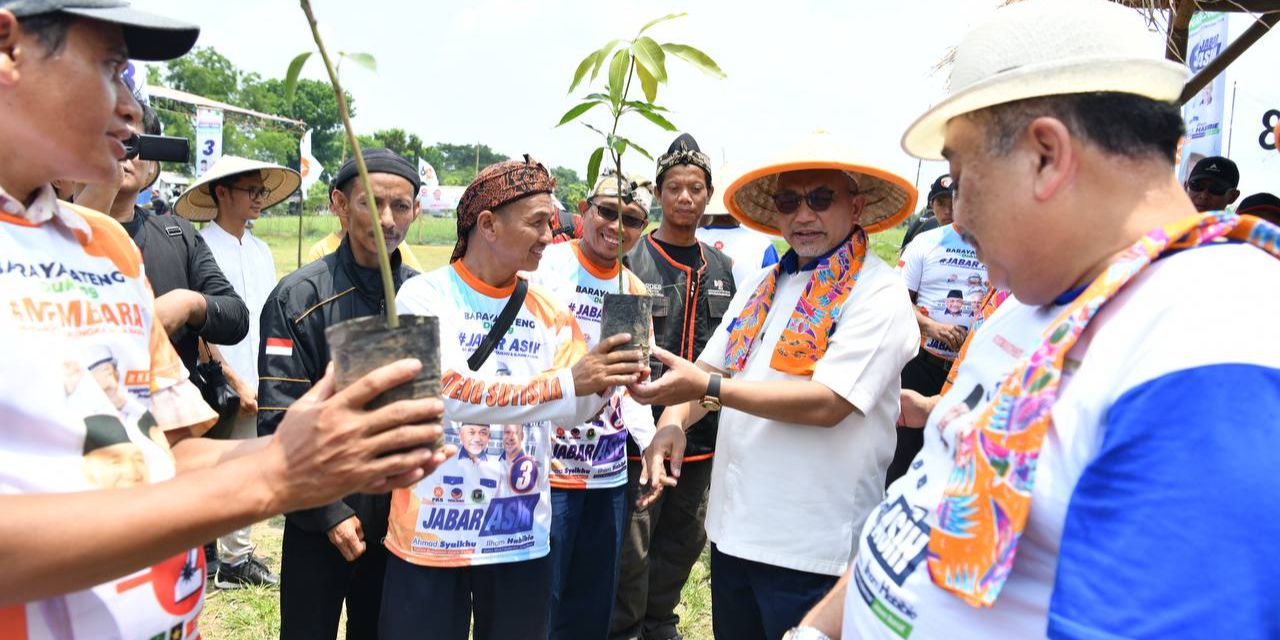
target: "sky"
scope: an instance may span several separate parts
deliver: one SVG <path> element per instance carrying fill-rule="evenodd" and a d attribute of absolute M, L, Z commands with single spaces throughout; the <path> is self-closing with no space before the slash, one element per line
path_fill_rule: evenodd
<path fill-rule="evenodd" d="M 739 173 L 764 162 L 816 128 L 830 131 L 851 147 L 860 159 L 902 175 L 922 189 L 947 168 L 944 163 L 918 163 L 899 148 L 900 135 L 913 120 L 945 95 L 946 74 L 933 69 L 966 30 L 986 18 L 999 0 L 896 0 L 892 2 L 833 0 L 704 0 L 677 2 L 670 0 L 469 0 L 462 2 L 386 0 L 312 2 L 328 49 L 372 53 L 379 63 L 376 74 L 354 65 L 344 65 L 343 86 L 355 96 L 358 133 L 399 126 L 429 142 L 482 142 L 511 157 L 527 152 L 547 164 L 574 167 L 582 176 L 599 136 L 578 125 L 554 126 L 579 97 L 603 85 L 566 93 L 580 59 L 612 38 L 630 38 L 646 21 L 672 12 L 688 12 L 686 17 L 659 25 L 646 34 L 659 41 L 694 45 L 714 58 L 728 76 L 723 80 L 711 77 L 668 57 L 669 83 L 659 89 L 658 102 L 672 110 L 670 121 L 694 135 L 716 165 L 726 163 Z M 299 4 L 291 0 L 134 0 L 134 6 L 202 25 L 199 46 L 212 46 L 242 69 L 282 78 L 292 57 L 315 47 Z M 624 118 L 620 131 L 657 156 L 675 136 L 632 114 Z M 1280 36 L 1268 36 L 1236 64 L 1261 68 L 1280 56 Z M 652 162 L 628 153 L 623 169 L 652 174 Z M 311 60 L 303 77 L 325 79 L 317 58 Z M 602 127 L 606 111 L 598 108 L 583 118 Z M 1273 91 L 1245 80 L 1255 95 Z"/>

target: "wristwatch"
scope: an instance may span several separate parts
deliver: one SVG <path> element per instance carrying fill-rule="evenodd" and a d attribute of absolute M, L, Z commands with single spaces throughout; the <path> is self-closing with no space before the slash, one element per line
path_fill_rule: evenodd
<path fill-rule="evenodd" d="M 722 375 L 717 373 L 711 373 L 710 375 L 707 389 L 700 403 L 702 407 L 709 411 L 716 411 L 720 410 L 722 405 L 719 397 Z"/>
<path fill-rule="evenodd" d="M 821 631 L 812 627 L 802 626 L 800 627 L 795 627 L 787 631 L 782 638 L 782 640 L 831 640 L 830 637 Z"/>

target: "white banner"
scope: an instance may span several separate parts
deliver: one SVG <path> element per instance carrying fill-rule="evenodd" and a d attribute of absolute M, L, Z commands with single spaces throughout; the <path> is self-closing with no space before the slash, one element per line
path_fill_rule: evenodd
<path fill-rule="evenodd" d="M 1222 154 L 1223 115 L 1226 98 L 1226 74 L 1220 74 L 1188 102 L 1182 111 L 1187 131 L 1187 138 L 1181 150 L 1180 169 L 1183 179 L 1200 158 Z M 1191 19 L 1189 33 L 1187 63 L 1192 73 L 1198 73 L 1220 54 L 1228 42 L 1227 14 L 1219 12 L 1197 12 Z"/>
<path fill-rule="evenodd" d="M 308 129 L 301 139 L 300 146 L 300 153 L 299 170 L 301 177 L 301 187 L 304 197 L 312 185 L 319 181 L 325 169 L 314 156 L 312 152 L 312 130 Z"/>
<path fill-rule="evenodd" d="M 439 185 L 438 177 L 433 167 L 429 163 L 418 157 L 418 171 L 422 187 L 433 189 Z"/>
<path fill-rule="evenodd" d="M 429 188 L 425 185 L 420 189 L 418 199 L 423 211 L 429 211 L 433 212 L 455 210 L 460 199 L 465 191 L 465 187 L 457 186 L 438 186 Z"/>
<path fill-rule="evenodd" d="M 196 177 L 202 176 L 222 156 L 223 123 L 223 111 L 219 109 L 197 107 L 196 122 Z"/>

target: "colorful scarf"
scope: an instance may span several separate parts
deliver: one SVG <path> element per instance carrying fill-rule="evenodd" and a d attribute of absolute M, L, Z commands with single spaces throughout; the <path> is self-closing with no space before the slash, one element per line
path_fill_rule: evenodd
<path fill-rule="evenodd" d="M 822 259 L 815 268 L 778 342 L 770 364 L 776 371 L 801 376 L 810 376 L 827 349 L 830 334 L 841 314 L 843 305 L 856 283 L 867 254 L 867 235 L 858 226 L 849 239 L 830 255 Z M 740 372 L 744 370 L 752 349 L 770 311 L 778 279 L 783 269 L 783 261 L 774 266 L 749 300 L 731 327 L 726 350 L 726 361 L 730 371 Z"/>
<path fill-rule="evenodd" d="M 1222 211 L 1189 217 L 1150 232 L 1114 261 L 1050 324 L 1043 343 L 1013 369 L 990 402 L 980 411 L 972 429 L 960 435 L 955 450 L 955 465 L 937 509 L 937 522 L 930 535 L 927 561 L 932 582 L 974 606 L 992 606 L 1011 572 L 1017 545 L 1028 518 L 1040 447 L 1052 421 L 1051 410 L 1058 396 L 1065 358 L 1100 309 L 1156 258 L 1167 251 L 1197 246 L 1225 238 L 1248 242 L 1280 258 L 1280 226 Z"/>

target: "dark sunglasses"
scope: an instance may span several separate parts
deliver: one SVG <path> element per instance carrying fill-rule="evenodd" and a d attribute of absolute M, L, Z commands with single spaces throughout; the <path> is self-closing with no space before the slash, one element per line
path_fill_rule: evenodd
<path fill-rule="evenodd" d="M 797 211 L 801 202 L 805 202 L 813 212 L 822 212 L 830 208 L 834 201 L 836 191 L 824 186 L 816 189 L 806 194 L 802 194 L 793 190 L 787 190 L 776 193 L 771 196 L 778 212 L 784 214 L 791 214 Z"/>
<path fill-rule="evenodd" d="M 619 219 L 619 214 L 617 210 L 597 204 L 592 206 L 594 206 L 601 218 L 609 222 L 615 222 Z M 644 229 L 648 223 L 647 219 L 639 218 L 623 215 L 622 220 L 623 225 L 628 228 L 637 230 Z"/>
<path fill-rule="evenodd" d="M 1195 192 L 1201 192 L 1206 191 L 1215 196 L 1222 196 L 1232 189 L 1231 187 L 1215 180 L 1207 179 L 1197 179 L 1188 181 L 1187 186 L 1190 191 Z"/>

